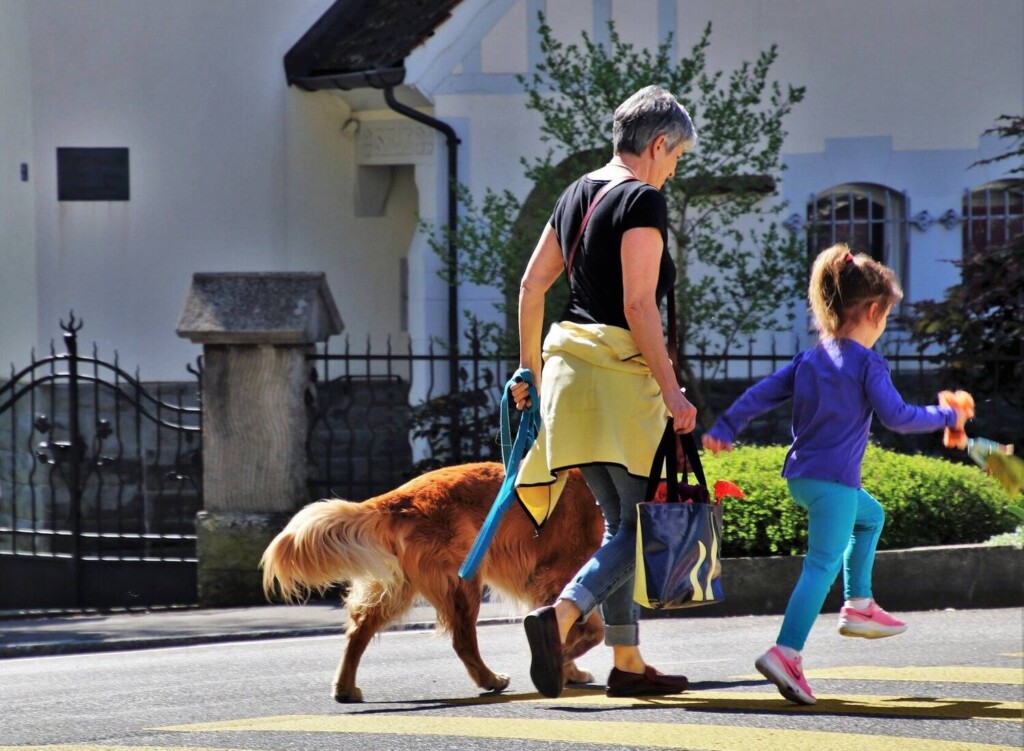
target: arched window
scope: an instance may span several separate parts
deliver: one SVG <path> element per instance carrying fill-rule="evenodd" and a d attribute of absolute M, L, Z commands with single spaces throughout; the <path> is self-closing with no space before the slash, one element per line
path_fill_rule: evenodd
<path fill-rule="evenodd" d="M 1002 247 L 1024 234 L 1024 180 L 1004 180 L 987 184 L 965 192 L 963 204 L 963 239 L 962 244 L 964 257 Z"/>
<path fill-rule="evenodd" d="M 808 230 L 808 246 L 812 259 L 823 249 L 840 242 L 848 244 L 855 253 L 866 253 L 893 269 L 906 286 L 907 280 L 903 279 L 909 242 L 907 220 L 907 202 L 904 195 L 883 186 L 868 184 L 843 184 L 829 189 L 812 197 L 807 206 Z"/>

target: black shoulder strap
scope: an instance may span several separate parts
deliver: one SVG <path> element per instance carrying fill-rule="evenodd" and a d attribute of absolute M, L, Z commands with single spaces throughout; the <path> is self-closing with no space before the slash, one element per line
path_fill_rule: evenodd
<path fill-rule="evenodd" d="M 571 284 L 571 270 L 576 252 L 583 239 L 585 229 L 590 219 L 597 204 L 615 187 L 623 183 L 637 180 L 636 176 L 625 176 L 610 181 L 598 191 L 589 206 L 587 211 L 584 216 L 577 234 L 568 251 L 565 270 L 567 283 Z"/>

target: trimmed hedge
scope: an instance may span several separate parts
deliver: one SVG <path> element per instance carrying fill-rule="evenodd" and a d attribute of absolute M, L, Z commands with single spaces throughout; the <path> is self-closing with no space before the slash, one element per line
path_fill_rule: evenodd
<path fill-rule="evenodd" d="M 887 514 L 878 549 L 901 549 L 914 547 L 983 542 L 995 535 L 1014 530 L 1019 521 L 1007 507 L 1012 503 L 998 483 L 976 467 L 920 455 L 905 455 L 869 444 L 862 470 L 863 487 L 882 504 Z M 781 472 L 786 446 L 745 446 L 715 457 L 707 451 L 701 453 L 709 485 L 720 479 L 734 481 L 747 495 L 746 499 L 725 498 L 723 555 L 729 557 L 803 554 L 806 550 L 806 512 L 791 500 Z"/>

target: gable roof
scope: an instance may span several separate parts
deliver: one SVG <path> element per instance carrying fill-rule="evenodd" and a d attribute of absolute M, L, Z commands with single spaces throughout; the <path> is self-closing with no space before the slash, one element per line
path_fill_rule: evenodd
<path fill-rule="evenodd" d="M 454 7 L 463 0 L 337 0 L 331 6 L 285 55 L 284 62 L 288 83 L 307 90 L 334 88 L 350 89 L 368 86 L 397 85 L 404 79 L 403 63 L 408 54 L 433 34 L 435 29 L 449 18 Z"/>

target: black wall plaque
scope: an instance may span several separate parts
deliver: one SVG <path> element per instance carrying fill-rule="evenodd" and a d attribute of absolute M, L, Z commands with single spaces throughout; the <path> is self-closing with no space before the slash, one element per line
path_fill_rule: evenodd
<path fill-rule="evenodd" d="M 57 153 L 58 201 L 128 201 L 130 197 L 129 188 L 129 148 L 82 148 L 60 147 Z"/>

